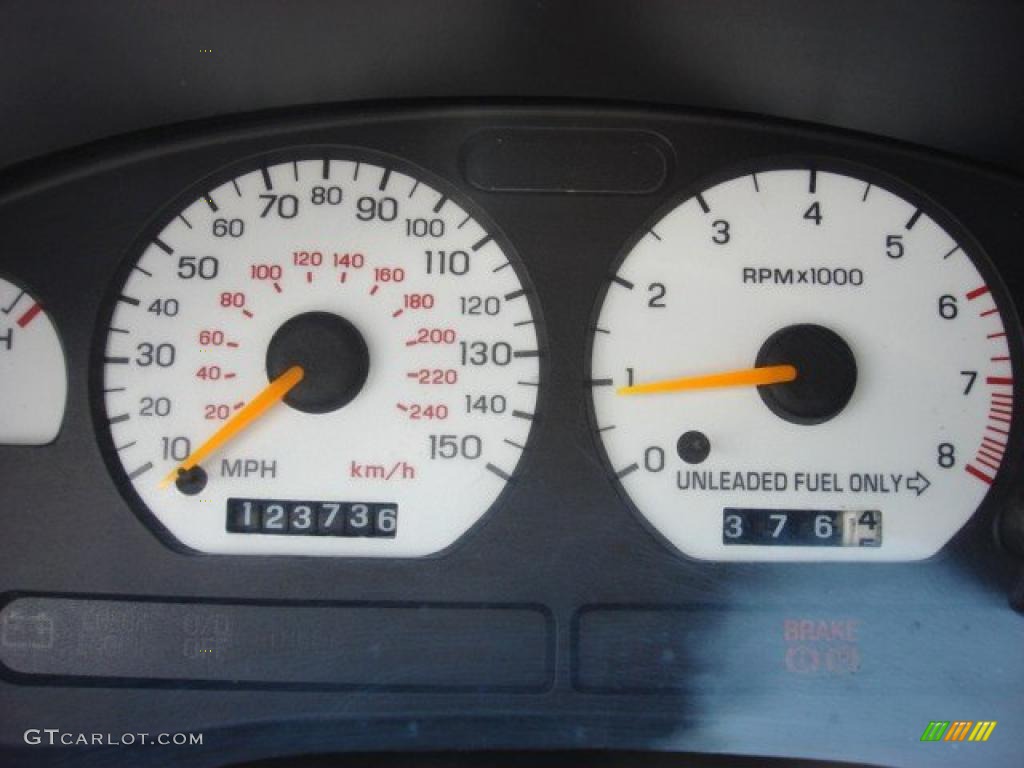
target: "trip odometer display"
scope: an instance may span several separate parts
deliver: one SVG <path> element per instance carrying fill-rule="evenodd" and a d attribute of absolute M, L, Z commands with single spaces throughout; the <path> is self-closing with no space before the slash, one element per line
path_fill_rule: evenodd
<path fill-rule="evenodd" d="M 111 302 L 102 349 L 102 411 L 110 437 L 109 451 L 127 487 L 175 539 L 193 550 L 216 553 L 418 557 L 445 549 L 486 513 L 514 475 L 530 434 L 540 383 L 540 347 L 529 291 L 514 253 L 450 195 L 389 162 L 337 150 L 324 154 L 266 158 L 210 184 L 172 211 L 134 253 Z"/>
<path fill-rule="evenodd" d="M 680 203 L 641 233 L 610 279 L 592 336 L 591 381 L 595 428 L 612 472 L 640 513 L 675 547 L 694 557 L 723 560 L 913 560 L 933 555 L 974 514 L 999 474 L 1009 444 L 1014 410 L 1013 356 L 1017 341 L 1003 315 L 1002 290 L 968 244 L 949 233 L 936 214 L 864 179 L 812 169 L 785 169 L 753 173 L 716 185 Z"/>

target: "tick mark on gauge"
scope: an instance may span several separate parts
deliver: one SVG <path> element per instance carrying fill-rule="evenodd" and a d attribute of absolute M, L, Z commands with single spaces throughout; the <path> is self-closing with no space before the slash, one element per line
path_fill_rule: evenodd
<path fill-rule="evenodd" d="M 616 425 L 607 425 L 609 426 L 599 427 L 597 431 L 600 433 L 616 429 Z"/>
<path fill-rule="evenodd" d="M 609 378 L 604 379 L 593 379 L 586 381 L 587 386 L 596 387 L 611 386 L 613 383 L 613 379 Z"/>
<path fill-rule="evenodd" d="M 175 250 L 158 238 L 154 238 L 153 243 L 159 248 L 169 255 L 173 255 L 174 251 Z"/>
<path fill-rule="evenodd" d="M 133 306 L 139 306 L 141 302 L 139 299 L 125 295 L 118 296 L 119 301 L 129 304 Z"/>
<path fill-rule="evenodd" d="M 518 410 L 513 410 L 512 415 L 513 416 L 524 420 L 531 421 L 534 419 L 534 414 Z"/>
<path fill-rule="evenodd" d="M 254 317 L 254 315 L 251 311 L 247 309 L 243 309 L 242 312 L 243 315 L 250 319 Z"/>
<path fill-rule="evenodd" d="M 540 357 L 540 350 L 516 350 L 512 353 L 514 358 L 523 358 Z"/>
<path fill-rule="evenodd" d="M 128 449 L 132 447 L 137 444 L 137 441 L 131 441 L 123 445 L 115 448 L 115 452 L 120 452 Z"/>
<path fill-rule="evenodd" d="M 190 229 L 192 229 L 193 228 L 189 221 L 187 220 L 183 214 L 179 214 L 178 218 Z"/>
<path fill-rule="evenodd" d="M 961 245 L 955 245 L 951 250 L 946 253 L 943 257 L 944 260 L 949 258 L 955 253 L 961 249 Z"/>
<path fill-rule="evenodd" d="M 232 180 L 232 184 L 234 189 L 235 190 L 238 197 L 242 197 L 242 192 L 238 184 L 237 185 L 237 180 Z"/>
<path fill-rule="evenodd" d="M 16 322 L 19 327 L 24 328 L 36 317 L 41 313 L 42 307 L 37 301 L 17 319 Z"/>
<path fill-rule="evenodd" d="M 211 194 L 208 192 L 204 195 L 203 199 L 211 210 L 216 213 L 219 209 Z M 236 191 L 241 195 L 236 183 Z"/>
<path fill-rule="evenodd" d="M 656 240 L 660 242 L 662 239 L 657 233 L 655 230 L 651 229 L 648 232 L 649 236 L 650 235 Z"/>
<path fill-rule="evenodd" d="M 492 240 L 492 236 L 489 234 L 487 234 L 471 246 L 471 250 L 475 252 L 479 250 L 489 242 Z"/>
<path fill-rule="evenodd" d="M 357 161 L 354 166 L 353 177 L 352 175 L 353 180 L 358 180 L 359 173 L 360 171 L 361 163 Z"/>
<path fill-rule="evenodd" d="M 391 169 L 384 169 L 381 179 L 378 186 L 379 191 L 385 191 L 387 187 L 390 180 L 391 174 Z"/>
<path fill-rule="evenodd" d="M 513 291 L 504 295 L 505 301 L 510 301 L 521 297 L 526 295 L 526 291 L 522 289 L 518 289 L 520 290 Z"/>
<path fill-rule="evenodd" d="M 504 438 L 503 441 L 504 443 L 516 448 L 520 450 L 526 450 L 525 446 L 518 443 L 508 438 Z"/>
<path fill-rule="evenodd" d="M 640 466 L 636 463 L 634 463 L 616 472 L 616 476 L 619 480 L 638 470 Z"/>
<path fill-rule="evenodd" d="M 134 480 L 138 477 L 147 472 L 153 468 L 152 462 L 147 462 L 130 473 L 128 475 L 129 480 Z"/>
<path fill-rule="evenodd" d="M 610 278 L 612 282 L 630 290 L 631 290 L 635 287 L 633 283 L 617 275 L 614 275 Z"/>
<path fill-rule="evenodd" d="M 457 229 L 462 229 L 464 225 L 470 221 L 471 217 L 472 216 L 467 214 L 467 216 L 457 225 Z"/>
<path fill-rule="evenodd" d="M 510 266 L 510 262 L 507 262 L 507 261 L 492 270 L 493 273 L 496 273 Z"/>
<path fill-rule="evenodd" d="M 396 403 L 396 407 L 400 410 L 404 412 L 406 412 L 410 409 L 408 407 L 401 403 Z"/>
<path fill-rule="evenodd" d="M 988 310 L 981 312 L 979 316 L 982 317 L 987 317 L 992 315 L 998 313 L 998 308 L 993 308 Z"/>
<path fill-rule="evenodd" d="M 987 337 L 989 339 L 1002 338 L 1006 336 L 1006 332 L 995 332 L 997 333 L 988 334 Z"/>
<path fill-rule="evenodd" d="M 520 327 L 530 325 L 535 322 L 531 319 L 528 320 L 518 321 L 512 324 L 515 327 Z"/>
<path fill-rule="evenodd" d="M 816 169 L 809 169 L 809 183 L 808 190 L 810 194 L 816 194 L 817 178 L 817 173 Z"/>
<path fill-rule="evenodd" d="M 522 386 L 535 387 L 539 387 L 539 382 L 521 380 L 516 382 L 518 385 Z"/>
<path fill-rule="evenodd" d="M 872 186 L 870 183 L 866 184 L 862 198 L 862 202 L 866 201 L 871 190 Z"/>
<path fill-rule="evenodd" d="M 266 166 L 261 168 L 261 173 L 265 188 L 269 191 L 273 189 L 272 181 L 269 170 Z"/>
<path fill-rule="evenodd" d="M 710 213 L 710 208 L 708 204 L 702 194 L 698 193 L 696 196 L 696 200 L 705 214 Z"/>
<path fill-rule="evenodd" d="M 966 293 L 966 298 L 969 300 L 973 300 L 988 293 L 990 288 L 986 285 L 982 285 Z"/>
<path fill-rule="evenodd" d="M 756 173 L 752 173 L 751 176 L 755 192 L 760 192 L 759 181 Z"/>
<path fill-rule="evenodd" d="M 402 315 L 404 311 L 404 309 L 403 308 L 399 308 L 392 313 L 392 318 L 396 318 Z"/>
<path fill-rule="evenodd" d="M 330 159 L 325 157 L 322 161 L 322 179 L 328 180 L 330 175 Z"/>
<path fill-rule="evenodd" d="M 108 422 L 111 426 L 112 425 L 120 423 L 130 420 L 130 414 L 126 413 L 117 416 L 111 417 Z"/>
<path fill-rule="evenodd" d="M 415 180 L 413 185 L 408 194 L 407 198 L 412 198 L 415 194 L 419 186 L 419 181 Z"/>
<path fill-rule="evenodd" d="M 293 171 L 293 175 L 294 181 L 299 182 L 299 171 L 297 161 L 292 162 Z"/>
<path fill-rule="evenodd" d="M 105 357 L 104 361 L 106 365 L 107 364 L 129 364 L 131 358 L 127 357 Z"/>
<path fill-rule="evenodd" d="M 306 274 L 306 279 L 307 283 L 312 283 L 313 281 L 313 272 L 311 271 L 307 271 Z"/>
<path fill-rule="evenodd" d="M 486 463 L 486 469 L 494 474 L 498 476 L 507 482 L 512 480 L 511 476 L 503 470 L 491 463 Z"/>
<path fill-rule="evenodd" d="M 133 265 L 133 269 L 147 276 L 148 277 L 152 277 L 152 273 L 136 264 Z"/>
<path fill-rule="evenodd" d="M 917 222 L 921 216 L 923 212 L 921 209 L 917 209 L 911 217 L 905 224 L 905 229 L 908 231 L 912 230 L 914 226 Z"/>
<path fill-rule="evenodd" d="M 239 401 L 233 405 L 233 409 L 235 410 L 239 410 L 244 407 L 245 404 L 244 401 Z"/>
<path fill-rule="evenodd" d="M 108 331 L 115 333 L 129 334 L 130 332 L 129 330 L 115 327 L 109 327 Z"/>
<path fill-rule="evenodd" d="M 282 293 L 282 288 L 278 282 L 274 282 L 273 285 L 275 292 L 279 294 Z"/>
<path fill-rule="evenodd" d="M 447 201 L 448 198 L 444 195 L 441 195 L 437 202 L 432 209 L 434 213 L 439 213 Z"/>
<path fill-rule="evenodd" d="M 373 296 L 374 295 L 379 291 L 379 286 L 378 284 L 374 284 L 371 288 L 369 292 L 369 295 Z"/>
<path fill-rule="evenodd" d="M 239 348 L 239 342 L 229 341 L 227 343 L 226 341 L 226 346 L 230 348 L 235 348 L 235 349 Z"/>

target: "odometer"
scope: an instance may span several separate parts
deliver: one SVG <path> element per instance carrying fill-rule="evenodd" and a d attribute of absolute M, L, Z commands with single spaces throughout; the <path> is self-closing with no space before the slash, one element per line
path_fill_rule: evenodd
<path fill-rule="evenodd" d="M 131 255 L 107 309 L 102 346 L 101 409 L 111 462 L 130 500 L 151 514 L 177 541 L 194 550 L 216 553 L 382 556 L 423 556 L 446 548 L 486 513 L 513 477 L 529 438 L 540 382 L 540 348 L 529 289 L 517 259 L 500 235 L 449 192 L 391 160 L 339 150 L 256 159 L 218 176 L 172 208 Z"/>
<path fill-rule="evenodd" d="M 970 242 L 951 233 L 937 212 L 857 177 L 810 169 L 767 170 L 726 181 L 680 202 L 638 236 L 610 279 L 592 338 L 591 379 L 595 431 L 618 483 L 645 519 L 678 549 L 698 558 L 729 560 L 910 560 L 933 555 L 973 515 L 999 475 L 1009 443 L 1014 412 L 1013 358 L 1017 342 L 1000 286 Z"/>

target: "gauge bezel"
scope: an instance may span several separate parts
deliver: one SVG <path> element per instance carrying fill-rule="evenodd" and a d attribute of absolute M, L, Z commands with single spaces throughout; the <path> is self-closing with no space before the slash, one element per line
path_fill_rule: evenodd
<path fill-rule="evenodd" d="M 404 561 L 445 557 L 472 537 L 506 504 L 519 479 L 529 470 L 528 458 L 544 420 L 548 357 L 546 326 L 537 297 L 537 291 L 517 250 L 505 232 L 466 190 L 447 179 L 413 162 L 387 152 L 353 145 L 316 143 L 285 146 L 244 156 L 217 167 L 168 201 L 147 221 L 122 254 L 99 306 L 89 357 L 88 386 L 89 409 L 93 428 L 103 461 L 119 493 L 134 513 L 155 535 L 160 542 L 176 553 L 196 556 L 256 559 L 316 559 Z M 109 328 L 120 292 L 143 251 L 187 206 L 218 186 L 260 168 L 312 159 L 326 159 L 361 162 L 400 172 L 422 182 L 457 203 L 490 235 L 508 258 L 524 291 L 534 323 L 538 349 L 538 387 L 533 421 L 522 451 L 510 477 L 488 508 L 452 543 L 438 551 L 417 557 L 345 555 L 210 553 L 195 549 L 178 540 L 139 495 L 118 455 L 108 423 L 104 400 L 104 357 Z"/>
<path fill-rule="evenodd" d="M 607 478 L 634 518 L 663 546 L 674 556 L 696 563 L 726 562 L 689 555 L 674 544 L 648 519 L 634 502 L 619 479 L 607 453 L 599 428 L 593 394 L 593 351 L 600 315 L 612 280 L 635 247 L 663 219 L 679 206 L 722 183 L 759 173 L 787 170 L 841 174 L 886 190 L 922 210 L 954 238 L 985 280 L 1005 326 L 1013 378 L 1020 382 L 1024 339 L 1020 315 L 1009 291 L 989 255 L 970 231 L 939 202 L 907 181 L 869 165 L 835 156 L 808 154 L 779 154 L 744 159 L 674 187 L 643 223 L 624 243 L 610 262 L 588 321 L 583 378 L 589 431 Z M 1008 468 L 1019 465 L 1022 450 L 1021 421 L 1024 416 L 1024 403 L 1020 397 L 1014 399 L 1010 430 L 1001 469 L 974 511 L 957 531 L 931 556 L 917 560 L 828 560 L 790 561 L 752 560 L 747 563 L 774 566 L 856 565 L 865 564 L 910 565 L 931 562 L 946 557 L 975 527 L 988 521 L 994 544 L 1000 545 L 998 530 L 1000 504 L 1011 498 L 1021 482 L 1014 482 Z"/>

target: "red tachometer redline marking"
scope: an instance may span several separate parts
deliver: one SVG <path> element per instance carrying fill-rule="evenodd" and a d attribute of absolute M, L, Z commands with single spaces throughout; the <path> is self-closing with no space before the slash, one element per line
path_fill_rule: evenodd
<path fill-rule="evenodd" d="M 989 292 L 989 287 L 985 285 L 979 287 L 968 292 L 966 296 L 968 300 L 973 300 Z"/>
<path fill-rule="evenodd" d="M 994 356 L 989 359 L 994 362 L 1005 362 L 1010 360 L 1010 356 Z"/>
<path fill-rule="evenodd" d="M 37 301 L 16 320 L 19 327 L 24 328 L 43 310 L 41 306 Z"/>
<path fill-rule="evenodd" d="M 999 468 L 999 464 L 998 461 L 994 462 L 991 460 L 986 458 L 983 454 L 979 452 L 975 457 L 975 461 L 992 470 L 998 472 Z"/>
<path fill-rule="evenodd" d="M 997 313 L 999 308 L 991 308 L 980 313 L 980 317 L 986 317 Z"/>
<path fill-rule="evenodd" d="M 991 425 L 986 425 L 986 429 L 988 430 L 1004 436 L 1008 436 L 1009 432 L 998 427 L 990 424 Z"/>
<path fill-rule="evenodd" d="M 991 385 L 1001 385 L 1012 386 L 1013 382 L 1013 379 L 1009 377 L 999 377 L 991 376 L 986 378 L 986 382 Z"/>
<path fill-rule="evenodd" d="M 994 478 L 983 472 L 969 463 L 965 465 L 965 470 L 970 474 L 982 481 L 990 485 L 994 482 Z"/>
<path fill-rule="evenodd" d="M 1004 332 L 998 332 L 986 335 L 989 340 L 990 339 L 1005 337 L 1007 332 L 1003 331 Z"/>

